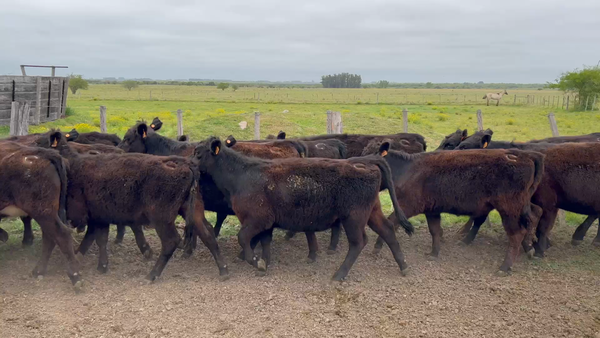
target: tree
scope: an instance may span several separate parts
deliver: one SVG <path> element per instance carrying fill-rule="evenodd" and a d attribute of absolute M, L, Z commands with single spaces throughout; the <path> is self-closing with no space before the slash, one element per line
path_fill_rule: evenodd
<path fill-rule="evenodd" d="M 569 72 L 563 73 L 560 78 L 556 80 L 556 83 L 548 83 L 548 88 L 555 88 L 567 92 L 578 93 L 579 107 L 580 109 L 585 108 L 585 102 L 593 99 L 596 95 L 600 93 L 600 68 L 596 67 L 587 67 L 580 71 L 576 70 Z"/>
<path fill-rule="evenodd" d="M 427 82 L 425 85 L 426 88 L 432 88 L 433 86 L 432 82 Z"/>
<path fill-rule="evenodd" d="M 123 87 L 130 91 L 133 89 L 137 88 L 139 85 L 137 81 L 131 80 L 125 80 L 127 81 L 123 81 L 122 84 Z"/>
<path fill-rule="evenodd" d="M 322 80 L 321 83 L 324 88 L 361 88 L 361 76 L 356 74 L 342 73 L 341 74 L 327 75 L 322 76 Z"/>
<path fill-rule="evenodd" d="M 229 83 L 222 82 L 217 85 L 217 88 L 223 90 L 223 91 L 229 87 Z"/>
<path fill-rule="evenodd" d="M 233 84 L 232 86 L 232 90 L 235 91 L 239 88 L 237 84 Z"/>
<path fill-rule="evenodd" d="M 71 89 L 72 93 L 72 94 L 76 94 L 77 90 L 87 90 L 88 88 L 88 82 L 82 78 L 82 75 L 71 75 L 71 77 L 69 81 L 69 88 Z"/>
<path fill-rule="evenodd" d="M 382 81 L 377 82 L 377 88 L 388 88 L 389 86 L 389 81 L 385 80 L 380 80 Z"/>

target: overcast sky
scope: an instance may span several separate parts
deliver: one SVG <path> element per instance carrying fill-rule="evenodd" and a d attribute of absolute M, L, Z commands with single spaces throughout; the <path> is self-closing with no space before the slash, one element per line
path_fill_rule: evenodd
<path fill-rule="evenodd" d="M 600 0 L 537 0 L 507 1 L 462 0 L 446 1 L 325 0 L 207 1 L 175 0 L 106 0 L 94 1 L 76 0 L 0 0 L 0 74 L 20 74 L 19 65 L 23 63 L 69 65 L 68 72 L 95 78 L 110 77 L 144 77 L 164 79 L 210 78 L 240 80 L 286 80 L 319 81 L 322 74 L 349 72 L 361 74 L 365 83 L 383 79 L 396 82 L 502 82 L 541 83 L 554 80 L 561 72 L 588 65 L 595 66 L 600 59 Z"/>

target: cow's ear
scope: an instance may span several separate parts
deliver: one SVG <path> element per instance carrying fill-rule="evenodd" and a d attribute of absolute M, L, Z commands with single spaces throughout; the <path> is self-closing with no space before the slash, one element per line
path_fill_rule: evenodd
<path fill-rule="evenodd" d="M 50 144 L 52 148 L 56 148 L 61 139 L 62 135 L 60 131 L 55 131 L 50 134 Z"/>
<path fill-rule="evenodd" d="M 237 141 L 233 135 L 229 135 L 226 140 L 226 145 L 227 147 L 231 147 L 235 145 Z"/>
<path fill-rule="evenodd" d="M 212 141 L 210 147 L 211 151 L 214 155 L 218 155 L 220 151 L 221 147 L 221 141 L 218 139 Z"/>
<path fill-rule="evenodd" d="M 183 142 L 187 142 L 188 140 L 188 139 L 187 135 L 182 135 L 178 137 L 178 141 Z"/>
<path fill-rule="evenodd" d="M 462 132 L 461 137 L 461 141 L 462 141 L 467 138 L 468 134 L 467 128 L 466 130 L 465 128 Z"/>
<path fill-rule="evenodd" d="M 286 139 L 286 133 L 282 131 L 280 131 L 277 136 L 277 139 Z"/>
<path fill-rule="evenodd" d="M 140 136 L 145 139 L 147 136 L 147 125 L 145 123 L 141 123 L 137 128 L 137 131 Z"/>
<path fill-rule="evenodd" d="M 492 130 L 488 128 L 488 129 L 485 130 L 484 133 L 485 134 L 493 135 L 493 131 Z"/>
<path fill-rule="evenodd" d="M 487 148 L 491 140 L 492 136 L 489 134 L 484 134 L 481 141 L 482 143 L 482 148 Z"/>
<path fill-rule="evenodd" d="M 390 147 L 390 143 L 388 142 L 384 142 L 380 145 L 378 153 L 383 157 L 385 157 L 388 153 Z"/>

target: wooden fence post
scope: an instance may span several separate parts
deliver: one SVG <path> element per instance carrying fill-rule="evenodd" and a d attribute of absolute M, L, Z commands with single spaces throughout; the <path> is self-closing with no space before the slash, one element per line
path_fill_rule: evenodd
<path fill-rule="evenodd" d="M 569 103 L 570 97 L 571 96 L 567 95 L 566 107 L 566 111 L 570 110 L 569 109 Z"/>
<path fill-rule="evenodd" d="M 20 136 L 27 135 L 28 133 L 30 106 L 28 102 L 23 102 L 13 101 L 11 104 L 11 115 L 9 135 L 12 136 Z"/>
<path fill-rule="evenodd" d="M 107 133 L 107 121 L 106 110 L 106 106 L 100 106 L 100 131 L 103 133 Z"/>
<path fill-rule="evenodd" d="M 591 110 L 592 112 L 595 108 L 597 98 L 597 94 L 594 98 L 594 100 L 592 104 Z"/>
<path fill-rule="evenodd" d="M 341 113 L 339 112 L 332 112 L 331 115 L 331 119 L 332 125 L 331 130 L 332 128 L 332 133 L 337 134 L 341 134 L 342 132 L 342 124 Z"/>
<path fill-rule="evenodd" d="M 585 111 L 587 111 L 589 99 L 589 94 L 586 98 L 585 109 Z"/>
<path fill-rule="evenodd" d="M 403 118 L 403 131 L 404 133 L 408 133 L 408 111 L 405 107 L 402 111 L 403 115 L 402 120 Z"/>
<path fill-rule="evenodd" d="M 379 93 L 377 93 L 376 95 L 377 99 L 376 97 L 376 103 L 379 104 Z"/>
<path fill-rule="evenodd" d="M 479 131 L 483 131 L 483 122 L 482 113 L 480 109 L 478 110 L 477 111 L 477 119 L 478 129 Z"/>
<path fill-rule="evenodd" d="M 36 88 L 36 104 L 35 111 L 33 119 L 33 124 L 38 125 L 40 122 L 41 107 L 42 93 L 41 91 L 42 85 L 41 77 L 37 77 Z"/>
<path fill-rule="evenodd" d="M 180 109 L 178 109 L 177 112 L 177 128 L 178 136 L 182 136 L 183 134 L 183 111 Z"/>
<path fill-rule="evenodd" d="M 254 139 L 256 140 L 260 140 L 260 112 L 256 111 L 254 117 Z"/>
<path fill-rule="evenodd" d="M 331 134 L 333 133 L 332 126 L 332 111 L 328 110 L 327 109 L 326 115 L 327 113 L 326 128 L 326 132 L 327 134 Z"/>
<path fill-rule="evenodd" d="M 517 97 L 516 93 L 514 96 L 514 100 L 513 105 L 516 105 Z"/>

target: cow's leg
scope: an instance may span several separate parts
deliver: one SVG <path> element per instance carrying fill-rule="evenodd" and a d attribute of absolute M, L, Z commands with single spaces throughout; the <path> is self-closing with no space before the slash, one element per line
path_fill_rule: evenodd
<path fill-rule="evenodd" d="M 82 233 L 84 230 L 85 232 L 86 226 L 85 224 L 82 224 L 78 226 L 77 229 L 77 233 Z"/>
<path fill-rule="evenodd" d="M 592 244 L 596 246 L 600 246 L 600 223 L 598 226 L 598 230 L 597 235 L 593 241 Z"/>
<path fill-rule="evenodd" d="M 318 244 L 315 232 L 305 232 L 309 249 L 309 252 L 307 260 L 308 263 L 312 263 L 316 261 L 317 254 L 318 248 Z M 265 250 L 263 245 L 263 252 Z M 261 240 L 261 244 L 262 246 L 262 242 Z"/>
<path fill-rule="evenodd" d="M 22 246 L 30 246 L 33 244 L 34 236 L 31 222 L 32 218 L 28 216 L 26 217 L 21 217 L 21 219 L 24 225 L 24 230 L 22 242 Z"/>
<path fill-rule="evenodd" d="M 220 274 L 222 280 L 227 279 L 229 274 L 228 273 L 227 265 L 225 263 L 220 253 L 220 250 L 216 239 L 215 234 L 213 229 L 204 218 L 204 213 L 196 212 L 194 216 L 195 220 L 196 232 L 204 244 L 209 250 L 213 256 L 218 267 Z"/>
<path fill-rule="evenodd" d="M 292 231 L 293 230 L 288 230 L 287 232 L 286 230 L 285 240 L 289 240 L 295 236 L 296 232 Z"/>
<path fill-rule="evenodd" d="M 214 231 L 215 237 L 218 237 L 220 233 L 222 226 L 222 225 L 227 217 L 228 216 L 227 213 L 221 213 L 217 212 L 216 218 L 216 222 L 214 227 Z"/>
<path fill-rule="evenodd" d="M 572 236 L 572 242 L 571 242 L 573 246 L 576 246 L 582 243 L 585 236 L 587 232 L 592 225 L 594 221 L 599 217 L 595 215 L 589 215 L 585 220 L 576 230 Z"/>
<path fill-rule="evenodd" d="M 109 224 L 96 223 L 94 226 L 96 228 L 95 235 L 96 243 L 99 249 L 99 257 L 97 269 L 100 273 L 106 273 L 108 270 L 108 253 L 107 249 L 109 232 Z"/>
<path fill-rule="evenodd" d="M 395 235 L 395 232 L 393 228 L 393 224 L 384 216 L 379 207 L 376 207 L 371 214 L 367 223 L 372 230 L 374 231 L 384 240 L 391 250 L 395 260 L 400 268 L 403 275 L 407 274 L 409 270 L 399 243 Z"/>
<path fill-rule="evenodd" d="M 118 224 L 117 227 L 117 234 L 115 239 L 114 244 L 121 244 L 123 240 L 125 233 L 126 230 L 125 225 L 122 225 Z M 132 229 L 133 231 L 133 228 Z"/>
<path fill-rule="evenodd" d="M 500 106 L 499 105 L 500 100 L 497 100 L 497 102 L 496 106 Z"/>
<path fill-rule="evenodd" d="M 136 243 L 140 251 L 144 257 L 144 258 L 148 260 L 152 259 L 153 253 L 149 245 L 146 240 L 142 227 L 143 226 L 137 225 L 131 225 L 132 232 L 133 232 L 135 237 Z"/>
<path fill-rule="evenodd" d="M 500 276 L 501 275 L 505 275 L 509 273 L 520 251 L 520 247 L 527 232 L 527 229 L 523 228 L 519 223 L 518 217 L 512 216 L 502 215 L 502 221 L 509 240 L 509 245 L 506 254 L 505 259 L 498 272 Z"/>
<path fill-rule="evenodd" d="M 260 236 L 260 240 L 262 249 L 262 253 L 261 260 L 257 263 L 258 268 L 257 275 L 260 276 L 264 276 L 270 263 L 271 257 L 271 247 L 273 228 L 270 229 L 263 232 Z"/>
<path fill-rule="evenodd" d="M 333 254 L 336 252 L 337 246 L 338 245 L 341 231 L 341 226 L 339 220 L 332 226 L 331 231 L 331 235 L 330 244 L 327 251 L 327 254 Z"/>
<path fill-rule="evenodd" d="M 257 245 L 260 241 L 261 237 L 261 234 L 260 234 L 251 239 L 251 247 L 253 252 L 254 252 Z M 238 255 L 238 258 L 241 260 L 245 260 L 245 254 L 243 248 Z"/>
<path fill-rule="evenodd" d="M 262 232 L 262 228 L 259 224 L 263 222 L 259 221 L 249 220 L 246 224 L 242 224 L 242 228 L 240 230 L 238 234 L 238 241 L 241 247 L 243 248 L 244 258 L 247 262 L 257 268 L 258 261 L 258 257 L 254 254 L 254 249 L 251 244 L 253 239 Z M 260 240 L 260 237 L 256 238 Z"/>
<path fill-rule="evenodd" d="M 366 217 L 355 211 L 353 216 L 348 217 L 342 221 L 347 237 L 349 245 L 349 249 L 344 261 L 332 278 L 334 281 L 340 281 L 344 279 L 355 262 L 360 253 L 366 244 L 364 240 L 365 238 L 365 231 Z"/>
<path fill-rule="evenodd" d="M 544 210 L 537 227 L 536 233 L 538 240 L 534 246 L 535 250 L 535 256 L 540 258 L 544 257 L 546 251 L 548 247 L 548 237 L 556 219 L 558 209 L 548 209 Z"/>
<path fill-rule="evenodd" d="M 46 274 L 48 262 L 56 243 L 53 239 L 54 236 L 50 233 L 54 231 L 52 230 L 44 231 L 44 228 L 42 228 L 42 253 L 40 259 L 37 264 L 32 273 L 33 277 L 41 276 Z"/>
<path fill-rule="evenodd" d="M 175 250 L 176 250 L 181 239 L 175 227 L 174 220 L 169 222 L 161 223 L 153 223 L 155 229 L 161 241 L 161 252 L 151 272 L 147 275 L 146 279 L 153 281 L 161 275 L 167 263 L 172 256 Z"/>
<path fill-rule="evenodd" d="M 0 242 L 5 242 L 7 241 L 9 237 L 8 233 L 4 230 L 0 228 Z"/>
<path fill-rule="evenodd" d="M 70 279 L 73 285 L 78 289 L 82 287 L 82 282 L 80 270 L 80 264 L 75 255 L 73 241 L 70 229 L 65 225 L 61 223 L 57 215 L 55 222 L 55 229 L 57 229 L 54 238 L 55 243 L 56 243 L 60 250 L 67 259 L 67 272 Z"/>
<path fill-rule="evenodd" d="M 481 226 L 485 221 L 487 217 L 487 214 L 484 216 L 477 217 L 473 218 L 472 216 L 471 220 L 473 220 L 473 225 L 468 233 L 462 240 L 462 242 L 468 245 L 470 245 L 477 235 L 478 231 L 479 231 Z"/>
<path fill-rule="evenodd" d="M 94 241 L 95 237 L 95 226 L 91 225 L 88 225 L 86 232 L 83 239 L 80 244 L 76 252 L 80 253 L 81 255 L 85 255 Z"/>
<path fill-rule="evenodd" d="M 426 214 L 426 218 L 428 223 L 428 227 L 432 238 L 432 250 L 430 254 L 433 257 L 438 257 L 440 252 L 441 244 L 441 240 L 443 232 L 441 228 L 441 218 L 440 214 Z"/>
<path fill-rule="evenodd" d="M 460 235 L 467 235 L 470 231 L 474 222 L 474 220 L 472 216 L 459 230 L 458 233 Z"/>

